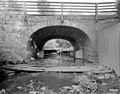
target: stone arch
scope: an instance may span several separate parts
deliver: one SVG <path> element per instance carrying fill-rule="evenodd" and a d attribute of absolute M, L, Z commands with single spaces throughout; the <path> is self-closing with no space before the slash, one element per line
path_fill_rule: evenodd
<path fill-rule="evenodd" d="M 37 47 L 37 50 L 35 50 L 35 54 L 33 51 L 33 56 L 37 58 L 37 54 L 36 53 L 40 51 L 42 51 L 42 49 L 44 45 L 48 40 L 57 38 L 62 39 L 68 40 L 71 44 L 72 42 L 73 48 L 74 46 L 74 51 L 76 51 L 80 49 L 84 49 L 85 47 L 82 46 L 86 46 L 86 42 L 88 44 L 90 43 L 90 39 L 88 35 L 83 32 L 83 31 L 79 29 L 74 27 L 68 26 L 64 25 L 66 26 L 61 25 L 63 26 L 59 25 L 55 25 L 57 26 L 49 26 L 41 28 L 35 32 L 33 33 L 32 34 L 30 37 L 31 40 L 30 40 L 32 44 L 31 43 L 31 47 L 36 49 Z"/>
<path fill-rule="evenodd" d="M 37 45 L 41 47 L 49 40 L 51 39 L 58 38 L 67 40 L 72 43 L 73 46 L 77 48 L 75 49 L 79 49 L 80 48 L 76 46 L 81 45 L 78 43 L 83 42 L 86 47 L 87 45 L 86 46 L 86 42 L 89 46 L 91 41 L 88 35 L 81 30 L 75 27 L 68 26 L 64 25 L 57 25 L 55 26 L 49 26 L 41 28 L 38 30 L 32 33 L 30 37 L 31 38 L 35 41 L 36 41 Z"/>
<path fill-rule="evenodd" d="M 29 36 L 33 35 L 31 34 L 33 33 L 41 28 L 47 27 L 50 26 L 55 26 L 59 25 L 64 26 L 68 26 L 77 28 L 81 30 L 88 35 L 91 41 L 94 41 L 96 39 L 95 34 L 90 30 L 92 29 L 88 29 L 92 27 L 91 26 L 87 26 L 87 27 L 86 29 L 86 24 L 84 23 L 80 23 L 68 20 L 64 20 L 64 23 L 61 23 L 61 20 L 49 20 L 47 21 L 43 21 L 39 23 L 38 24 L 33 26 L 30 28 L 29 28 L 28 32 L 29 30 Z"/>
<path fill-rule="evenodd" d="M 88 37 L 89 38 L 88 41 L 85 42 L 84 53 L 86 53 L 84 57 L 87 59 L 89 59 L 89 61 L 96 62 L 97 62 L 97 56 L 96 58 L 97 54 L 97 51 L 95 50 L 96 48 L 95 49 L 96 45 L 95 41 L 96 43 L 96 38 L 95 34 L 96 34 L 94 29 L 94 25 L 89 23 L 88 24 L 84 22 L 81 23 L 73 21 L 68 20 L 64 20 L 63 24 L 61 21 L 62 20 L 50 20 L 46 21 L 42 21 L 39 23 L 29 28 L 28 33 L 28 37 L 29 35 L 28 39 L 29 41 L 29 39 L 32 34 L 40 29 L 53 26 L 66 26 L 76 28 L 82 31 L 84 32 L 82 33 L 85 33 Z M 78 42 L 79 44 L 79 41 Z"/>

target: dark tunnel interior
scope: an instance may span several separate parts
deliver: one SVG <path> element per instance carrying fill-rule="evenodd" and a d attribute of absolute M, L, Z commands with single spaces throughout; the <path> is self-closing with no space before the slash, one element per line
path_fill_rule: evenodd
<path fill-rule="evenodd" d="M 74 27 L 64 26 L 50 26 L 48 27 L 47 27 L 40 29 L 32 34 L 31 37 L 33 41 L 34 41 L 37 46 L 39 50 L 42 50 L 42 48 L 47 41 L 51 39 L 64 39 L 70 41 L 68 42 L 72 42 L 71 43 L 76 50 L 80 49 L 79 42 L 82 44 L 84 44 L 84 42 L 88 39 L 90 38 L 83 32 L 83 31 L 79 29 Z"/>
<path fill-rule="evenodd" d="M 89 40 L 90 40 L 87 34 L 86 34 L 81 30 L 77 28 L 68 26 L 47 26 L 49 27 L 45 27 L 40 29 L 35 32 L 30 36 L 30 40 L 28 42 L 28 47 L 29 49 L 33 48 L 38 49 L 34 52 L 36 53 L 43 50 L 43 48 L 46 42 L 52 39 L 63 39 L 69 41 L 72 45 L 74 49 L 74 51 L 76 51 L 82 48 L 84 48 L 84 47 Z M 33 53 L 33 50 L 32 51 Z"/>

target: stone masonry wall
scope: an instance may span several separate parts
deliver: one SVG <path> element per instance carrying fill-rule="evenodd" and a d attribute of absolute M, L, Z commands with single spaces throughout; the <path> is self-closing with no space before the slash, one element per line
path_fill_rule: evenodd
<path fill-rule="evenodd" d="M 26 49 L 25 50 L 26 46 L 26 41 L 24 40 L 27 40 L 25 35 L 27 30 L 27 28 L 24 24 L 23 17 L 23 15 L 12 15 L 15 13 L 4 13 L 6 14 L 1 14 L 1 18 L 2 22 L 1 20 L 2 23 L 0 25 L 1 29 L 0 27 L 0 55 L 1 53 L 0 58 L 0 60 L 5 60 L 14 61 L 18 60 L 22 61 L 25 57 L 26 55 L 24 54 Z"/>
<path fill-rule="evenodd" d="M 64 18 L 64 23 L 61 23 L 60 16 L 50 17 L 29 17 L 27 21 L 24 21 L 24 15 L 17 15 L 13 13 L 4 13 L 0 14 L 0 19 L 2 23 L 0 25 L 0 60 L 2 60 L 17 61 L 15 60 L 23 61 L 23 59 L 27 59 L 30 53 L 27 50 L 27 42 L 32 33 L 33 33 L 39 29 L 45 27 L 49 26 L 62 25 L 75 27 L 80 29 L 86 33 L 89 36 L 91 44 L 86 46 L 85 54 L 85 58 L 89 60 L 90 61 L 94 62 L 98 62 L 98 56 L 97 41 L 97 37 L 96 39 L 98 28 L 100 32 L 102 30 L 105 28 L 107 28 L 111 25 L 116 23 L 115 22 L 109 23 L 108 23 L 105 21 L 104 20 L 102 24 L 98 23 L 97 23 L 93 20 L 81 20 L 81 17 L 79 16 L 69 16 Z M 99 24 L 99 28 L 98 26 Z"/>

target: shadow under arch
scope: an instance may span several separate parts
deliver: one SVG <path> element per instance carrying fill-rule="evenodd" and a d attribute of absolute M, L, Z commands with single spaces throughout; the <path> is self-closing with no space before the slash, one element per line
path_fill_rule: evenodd
<path fill-rule="evenodd" d="M 30 39 L 28 41 L 28 48 L 30 52 L 31 50 L 32 56 L 36 58 L 36 55 L 33 53 L 37 53 L 37 52 L 42 50 L 44 46 L 44 45 L 48 40 L 55 39 L 64 39 L 70 42 L 75 50 L 76 51 L 80 49 L 84 49 L 86 45 L 87 46 L 91 44 L 91 41 L 88 35 L 83 31 L 75 27 L 67 26 L 55 25 L 57 26 L 49 26 L 42 28 L 41 28 L 33 33 L 32 34 L 30 37 Z M 35 51 L 32 50 L 34 49 Z"/>

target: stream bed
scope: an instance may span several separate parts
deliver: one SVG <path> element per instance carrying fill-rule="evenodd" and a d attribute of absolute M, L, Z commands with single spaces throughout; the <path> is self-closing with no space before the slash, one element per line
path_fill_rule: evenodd
<path fill-rule="evenodd" d="M 13 75 L 6 76 L 7 78 L 2 81 L 1 80 L 0 87 L 0 94 L 108 94 L 106 93 L 113 94 L 118 94 L 120 91 L 120 82 L 118 78 L 119 77 L 115 77 L 113 76 L 115 75 L 110 73 L 111 77 L 109 78 L 101 78 L 104 76 L 100 74 L 98 75 L 97 76 L 89 73 L 59 73 L 51 72 L 33 73 L 28 73 L 22 72 L 20 73 L 13 73 Z M 111 78 L 112 77 L 114 78 Z"/>

